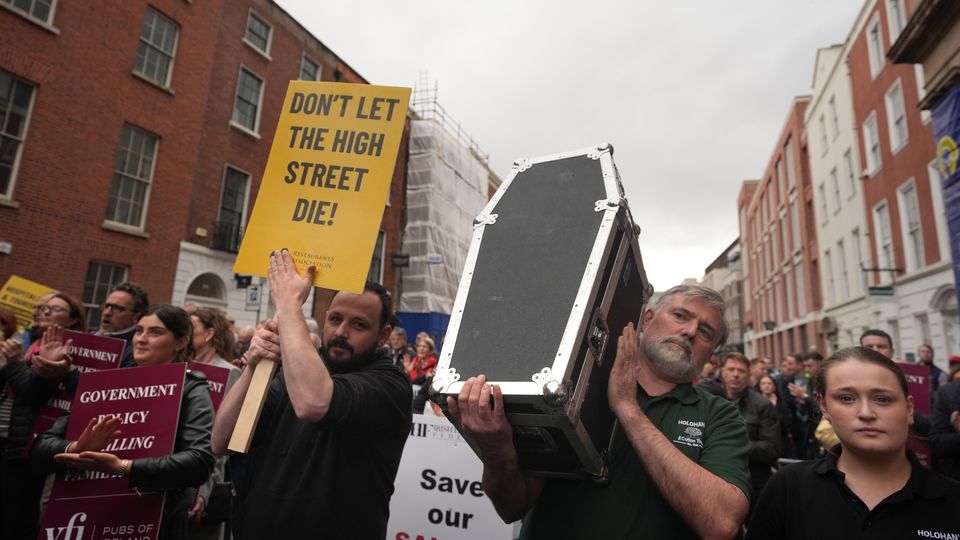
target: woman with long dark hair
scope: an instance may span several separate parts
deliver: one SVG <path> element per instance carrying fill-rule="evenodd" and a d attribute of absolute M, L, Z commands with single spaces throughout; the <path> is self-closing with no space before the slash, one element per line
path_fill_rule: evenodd
<path fill-rule="evenodd" d="M 187 511 L 193 503 L 194 487 L 203 484 L 210 475 L 214 460 L 210 447 L 210 437 L 214 416 L 206 376 L 188 371 L 182 394 L 180 414 L 174 451 L 170 455 L 150 458 L 124 459 L 101 450 L 120 434 L 118 419 L 92 420 L 76 441 L 64 440 L 69 414 L 59 419 L 52 428 L 38 437 L 31 454 L 34 463 L 47 470 L 56 470 L 58 465 L 127 476 L 130 489 L 142 488 L 166 491 L 159 538 L 164 539 L 183 539 L 187 537 Z M 192 336 L 193 326 L 191 319 L 183 309 L 168 304 L 152 307 L 138 322 L 133 340 L 133 355 L 137 366 L 150 366 L 189 361 L 193 356 Z M 67 354 L 64 346 L 60 353 Z"/>

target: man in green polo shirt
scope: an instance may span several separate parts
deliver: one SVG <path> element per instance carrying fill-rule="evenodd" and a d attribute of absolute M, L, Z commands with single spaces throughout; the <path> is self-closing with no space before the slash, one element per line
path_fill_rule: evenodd
<path fill-rule="evenodd" d="M 726 341 L 728 327 L 723 319 L 724 301 L 714 290 L 697 286 L 677 286 L 665 292 L 655 306 L 646 310 L 640 321 L 640 339 L 630 323 L 618 340 L 617 356 L 608 383 L 608 401 L 620 424 L 610 451 L 610 484 L 598 485 L 588 481 L 547 480 L 523 474 L 512 441 L 512 432 L 504 414 L 502 393 L 498 386 L 487 384 L 483 374 L 467 381 L 457 400 L 448 399 L 451 412 L 460 419 L 461 427 L 477 441 L 484 465 L 483 486 L 502 519 L 509 523 L 525 516 L 521 539 L 556 538 L 612 539 L 627 538 L 733 538 L 747 515 L 750 490 L 748 464 L 749 441 L 742 417 L 730 402 L 701 390 L 691 384 L 714 349 Z"/>

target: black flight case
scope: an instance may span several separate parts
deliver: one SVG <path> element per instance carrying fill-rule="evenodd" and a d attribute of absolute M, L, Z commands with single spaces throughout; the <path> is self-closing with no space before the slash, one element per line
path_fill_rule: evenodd
<path fill-rule="evenodd" d="M 521 466 L 528 473 L 546 477 L 606 479 L 606 457 L 616 421 L 607 404 L 606 384 L 616 353 L 616 341 L 628 321 L 637 324 L 653 291 L 644 270 L 637 239 L 639 231 L 630 214 L 609 143 L 582 150 L 516 162 L 504 182 L 475 221 L 473 235 L 431 391 L 433 398 L 445 408 L 445 396 L 458 395 L 466 379 L 482 373 L 501 387 Z M 475 442 L 464 436 L 475 450 Z"/>

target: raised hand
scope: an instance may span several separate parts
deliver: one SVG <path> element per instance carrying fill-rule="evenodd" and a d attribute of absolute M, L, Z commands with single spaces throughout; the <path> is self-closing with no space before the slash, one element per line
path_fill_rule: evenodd
<path fill-rule="evenodd" d="M 278 309 L 285 308 L 299 309 L 306 300 L 311 290 L 316 272 L 316 268 L 313 264 L 307 268 L 304 276 L 300 276 L 295 264 L 288 250 L 282 249 L 271 254 L 268 275 L 271 298 Z"/>
<path fill-rule="evenodd" d="M 610 408 L 615 414 L 626 407 L 638 406 L 637 398 L 638 364 L 637 354 L 638 346 L 637 333 L 632 323 L 628 323 L 617 342 L 617 351 L 613 366 L 608 381 L 607 395 Z"/>
<path fill-rule="evenodd" d="M 248 367 L 255 367 L 260 359 L 276 360 L 280 360 L 280 344 L 277 324 L 275 320 L 269 320 L 259 329 L 255 333 L 248 350 L 244 355 L 244 359 Z"/>
<path fill-rule="evenodd" d="M 121 424 L 121 420 L 117 417 L 106 418 L 99 422 L 96 417 L 91 419 L 77 440 L 70 444 L 68 449 L 68 453 L 81 453 L 89 451 L 97 452 L 101 450 L 118 437 L 121 433 L 118 428 Z"/>

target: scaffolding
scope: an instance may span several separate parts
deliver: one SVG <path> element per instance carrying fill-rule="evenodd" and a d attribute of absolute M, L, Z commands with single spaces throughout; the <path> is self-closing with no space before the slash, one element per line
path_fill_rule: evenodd
<path fill-rule="evenodd" d="M 489 170 L 488 157 L 474 140 L 445 112 L 436 99 L 437 87 L 429 88 L 422 80 L 414 90 L 411 102 L 411 128 L 407 183 L 407 222 L 402 251 L 410 256 L 409 267 L 404 269 L 400 312 L 450 314 L 473 231 L 473 221 L 487 203 L 489 185 L 499 185 L 499 179 Z"/>

